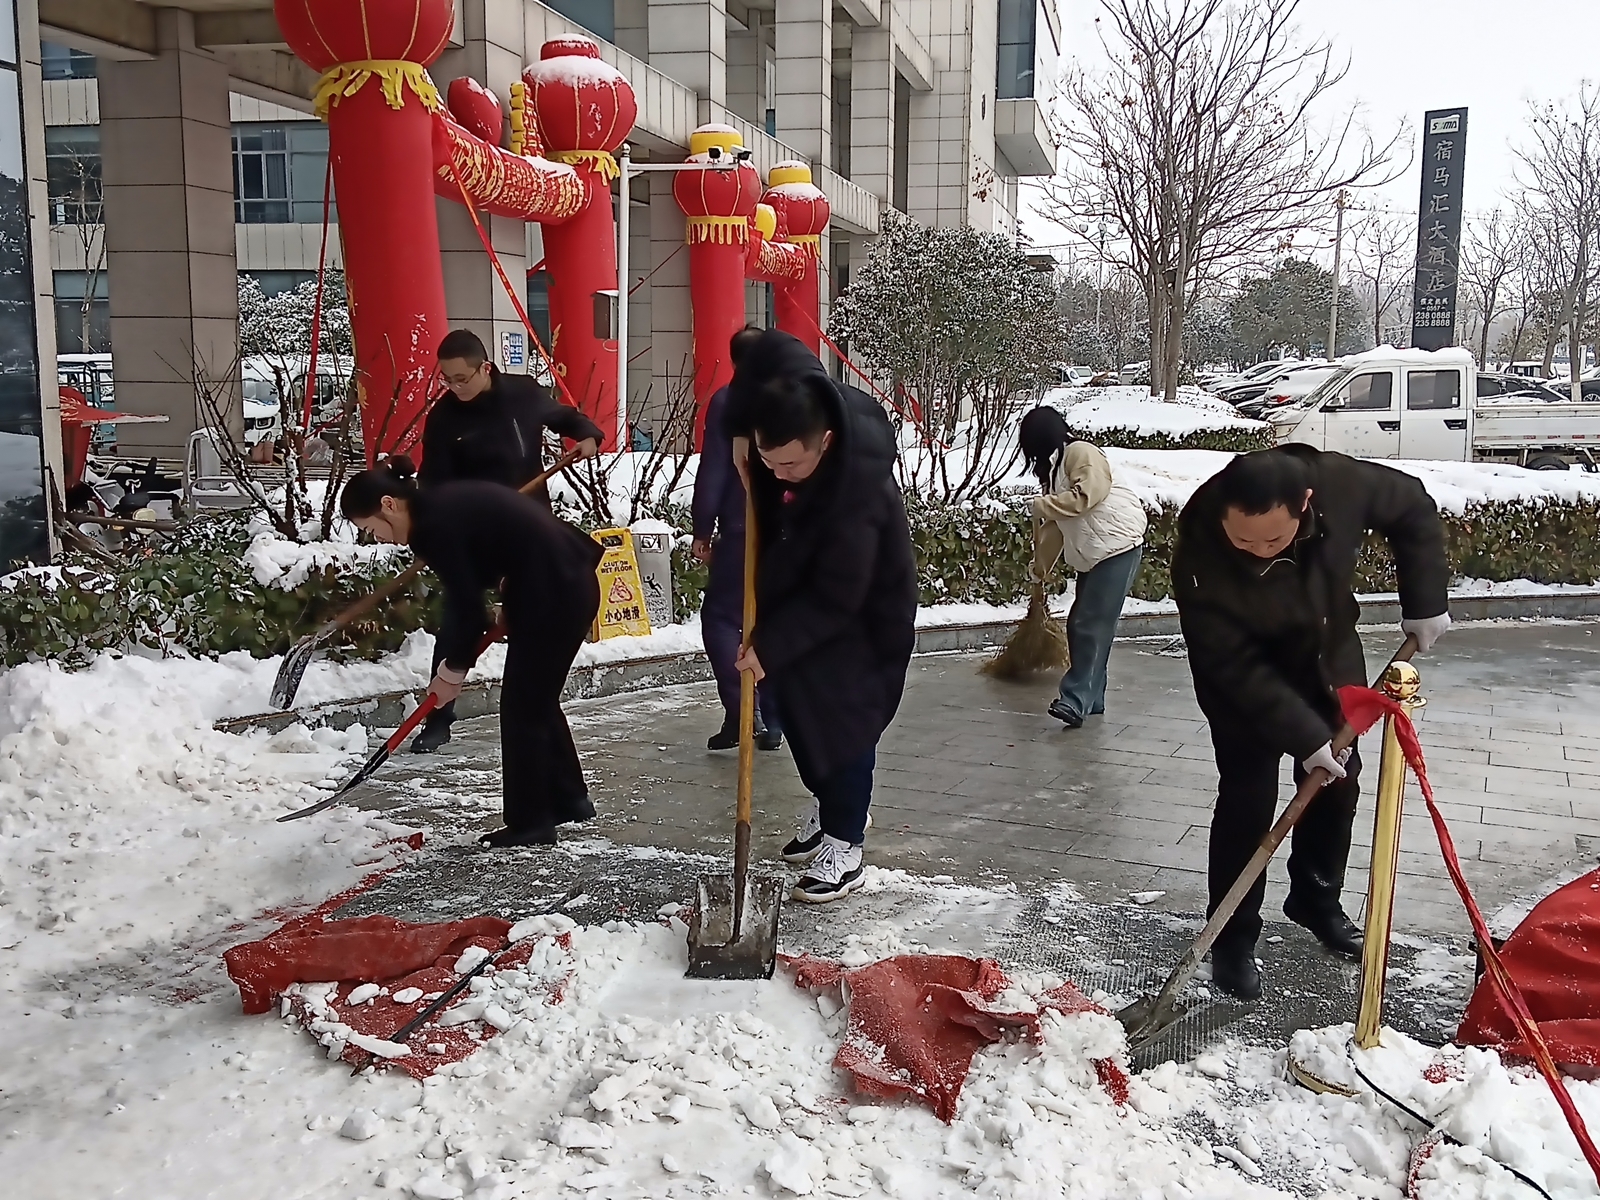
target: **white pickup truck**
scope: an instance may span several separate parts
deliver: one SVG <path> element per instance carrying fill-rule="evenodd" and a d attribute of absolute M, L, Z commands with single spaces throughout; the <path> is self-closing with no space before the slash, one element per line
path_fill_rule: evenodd
<path fill-rule="evenodd" d="M 1575 463 L 1591 471 L 1600 470 L 1600 403 L 1558 402 L 1513 396 L 1486 401 L 1477 397 L 1477 370 L 1471 354 L 1463 349 L 1428 351 L 1382 348 L 1338 360 L 1339 371 L 1311 393 L 1266 414 L 1277 444 L 1299 443 L 1360 457 L 1503 462 L 1538 469 L 1566 470 Z"/>

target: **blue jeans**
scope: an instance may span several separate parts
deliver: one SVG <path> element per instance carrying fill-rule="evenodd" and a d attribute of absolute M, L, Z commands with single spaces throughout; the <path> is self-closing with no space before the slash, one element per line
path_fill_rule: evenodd
<path fill-rule="evenodd" d="M 701 614 L 703 644 L 717 684 L 718 693 L 728 722 L 737 722 L 740 702 L 740 676 L 734 665 L 742 639 L 743 607 L 743 532 L 739 531 L 729 536 L 720 536 L 714 543 Z M 771 687 L 757 687 L 757 709 L 759 720 L 770 732 L 781 732 L 782 726 Z"/>
<path fill-rule="evenodd" d="M 1107 681 L 1107 666 L 1120 613 L 1142 558 L 1142 546 L 1137 546 L 1101 562 L 1089 571 L 1077 575 L 1075 599 L 1067 619 L 1067 635 L 1071 666 L 1059 683 L 1060 703 L 1079 717 L 1103 714 Z"/>

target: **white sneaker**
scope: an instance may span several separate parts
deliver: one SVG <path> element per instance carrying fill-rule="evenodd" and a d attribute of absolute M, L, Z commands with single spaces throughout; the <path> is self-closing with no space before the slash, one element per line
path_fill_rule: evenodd
<path fill-rule="evenodd" d="M 810 903 L 822 903 L 840 898 L 859 887 L 863 881 L 863 846 L 850 844 L 828 835 L 820 835 L 820 843 L 814 858 L 795 886 L 792 895 L 794 900 Z"/>
<path fill-rule="evenodd" d="M 823 838 L 820 823 L 820 804 L 814 800 L 809 813 L 805 815 L 797 835 L 784 846 L 781 852 L 782 857 L 788 862 L 801 865 L 809 864 L 819 853 Z"/>

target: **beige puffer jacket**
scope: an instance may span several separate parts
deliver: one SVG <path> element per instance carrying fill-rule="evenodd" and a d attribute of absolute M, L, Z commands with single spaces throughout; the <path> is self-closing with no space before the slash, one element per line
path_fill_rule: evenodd
<path fill-rule="evenodd" d="M 1142 544 L 1148 523 L 1147 512 L 1133 489 L 1117 481 L 1105 452 L 1088 441 L 1076 441 L 1066 445 L 1055 467 L 1050 494 L 1034 499 L 1034 575 L 1042 580 L 1060 557 L 1072 571 L 1084 573 L 1107 559 Z"/>

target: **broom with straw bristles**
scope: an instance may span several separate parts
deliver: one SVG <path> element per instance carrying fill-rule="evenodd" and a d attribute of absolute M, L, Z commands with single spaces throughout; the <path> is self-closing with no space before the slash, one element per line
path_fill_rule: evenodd
<path fill-rule="evenodd" d="M 1018 680 L 1043 671 L 1064 671 L 1070 664 L 1066 632 L 1062 623 L 1051 613 L 1045 597 L 1042 583 L 1035 581 L 1025 617 L 1001 649 L 980 668 L 984 673 L 1003 680 Z"/>

